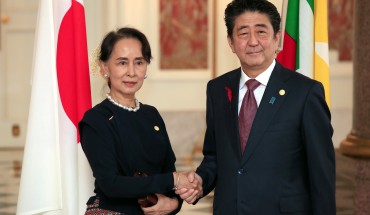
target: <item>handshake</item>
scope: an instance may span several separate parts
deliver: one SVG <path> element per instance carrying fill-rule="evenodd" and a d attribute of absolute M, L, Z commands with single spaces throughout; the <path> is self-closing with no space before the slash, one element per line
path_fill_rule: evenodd
<path fill-rule="evenodd" d="M 183 200 L 190 204 L 194 203 L 195 201 L 203 196 L 202 179 L 199 175 L 194 172 L 175 172 L 173 173 L 174 179 L 174 187 L 175 193 L 179 195 Z"/>

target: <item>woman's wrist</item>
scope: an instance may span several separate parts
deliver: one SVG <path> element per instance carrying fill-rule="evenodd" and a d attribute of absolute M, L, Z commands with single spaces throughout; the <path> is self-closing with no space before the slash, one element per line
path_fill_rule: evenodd
<path fill-rule="evenodd" d="M 180 179 L 180 173 L 176 172 L 174 172 L 173 175 L 174 181 L 174 185 L 173 190 L 177 190 L 179 185 Z"/>
<path fill-rule="evenodd" d="M 170 203 L 171 201 L 170 205 L 171 203 L 172 212 L 176 210 L 177 208 L 178 210 L 179 205 L 179 201 L 176 197 L 174 198 L 170 198 Z"/>

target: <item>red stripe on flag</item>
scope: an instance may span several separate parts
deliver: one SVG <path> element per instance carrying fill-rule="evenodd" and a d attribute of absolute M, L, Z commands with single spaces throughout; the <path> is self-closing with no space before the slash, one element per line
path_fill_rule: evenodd
<path fill-rule="evenodd" d="M 77 124 L 82 119 L 84 112 L 91 107 L 91 102 L 90 85 L 86 35 L 84 8 L 81 4 L 74 0 L 72 0 L 72 5 L 65 15 L 61 23 L 58 35 L 56 62 L 57 66 L 57 74 L 59 91 L 63 108 L 70 120 L 75 125 L 78 133 Z M 77 140 L 79 143 L 79 133 L 77 136 Z"/>
<path fill-rule="evenodd" d="M 283 50 L 280 51 L 276 59 L 279 62 L 286 67 L 294 71 L 296 70 L 296 42 L 286 31 L 284 34 L 284 41 Z"/>

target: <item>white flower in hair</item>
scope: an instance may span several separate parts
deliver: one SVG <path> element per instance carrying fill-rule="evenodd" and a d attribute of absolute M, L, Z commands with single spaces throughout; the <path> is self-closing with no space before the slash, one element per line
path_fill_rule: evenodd
<path fill-rule="evenodd" d="M 90 74 L 94 76 L 96 75 L 100 75 L 101 77 L 100 70 L 99 60 L 100 54 L 100 46 L 97 46 L 92 52 L 90 58 Z"/>

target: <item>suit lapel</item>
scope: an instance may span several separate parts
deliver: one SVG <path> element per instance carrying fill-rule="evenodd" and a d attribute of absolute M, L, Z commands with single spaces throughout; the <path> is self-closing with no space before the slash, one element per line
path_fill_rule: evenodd
<path fill-rule="evenodd" d="M 231 140 L 230 142 L 235 153 L 238 157 L 239 161 L 241 158 L 241 153 L 239 137 L 238 126 L 238 107 L 239 89 L 239 85 L 241 73 L 241 69 L 239 68 L 233 71 L 235 71 L 236 72 L 232 72 L 229 81 L 226 87 L 230 89 L 232 93 L 232 98 L 230 102 L 229 98 L 226 99 L 227 103 L 227 111 L 225 112 L 226 116 L 226 126 L 228 130 L 229 138 Z"/>
<path fill-rule="evenodd" d="M 258 108 L 251 130 L 250 134 L 242 161 L 243 166 L 249 159 L 255 150 L 260 143 L 261 139 L 274 116 L 283 103 L 285 99 L 289 93 L 289 89 L 285 82 L 289 77 L 280 64 L 276 62 L 276 65 L 271 75 L 263 96 L 260 104 Z"/>

